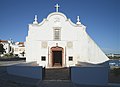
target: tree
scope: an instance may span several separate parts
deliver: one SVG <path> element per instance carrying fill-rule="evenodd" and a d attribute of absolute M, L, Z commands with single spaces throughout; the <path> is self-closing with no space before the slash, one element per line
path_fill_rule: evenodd
<path fill-rule="evenodd" d="M 3 44 L 0 43 L 0 54 L 3 54 L 5 51 L 4 47 L 3 49 Z"/>

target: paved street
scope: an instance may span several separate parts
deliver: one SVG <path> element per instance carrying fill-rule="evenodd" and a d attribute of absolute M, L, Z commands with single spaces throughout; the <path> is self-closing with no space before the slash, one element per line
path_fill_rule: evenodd
<path fill-rule="evenodd" d="M 42 81 L 40 85 L 37 87 L 120 87 L 120 85 L 116 84 L 110 84 L 107 86 L 99 86 L 93 85 L 95 86 L 91 85 L 81 85 L 75 84 L 70 81 L 64 81 L 66 80 L 62 81 L 53 81 L 47 80 L 49 81 Z"/>
<path fill-rule="evenodd" d="M 96 86 L 84 85 L 80 85 L 72 83 L 68 78 L 67 80 L 65 76 L 65 79 L 63 79 L 59 80 L 57 77 L 57 76 L 59 77 L 57 73 L 56 75 L 56 72 L 62 72 L 66 72 L 66 76 L 68 72 L 67 68 L 65 71 L 60 69 L 57 70 L 59 71 L 56 71 L 57 69 L 55 71 L 54 73 L 52 69 L 52 71 L 50 70 L 47 71 L 53 73 L 53 75 L 55 74 L 56 78 L 53 78 L 56 80 L 52 80 L 51 77 L 46 77 L 46 79 L 42 81 L 38 80 L 39 79 L 34 79 L 23 77 L 11 75 L 7 74 L 6 69 L 7 66 L 19 63 L 23 63 L 25 61 L 0 61 L 0 87 L 120 87 L 120 85 L 116 84 L 110 84 L 107 86 Z M 62 75 L 63 73 L 60 75 L 64 77 L 64 75 Z M 48 75 L 48 73 L 45 74 Z"/>

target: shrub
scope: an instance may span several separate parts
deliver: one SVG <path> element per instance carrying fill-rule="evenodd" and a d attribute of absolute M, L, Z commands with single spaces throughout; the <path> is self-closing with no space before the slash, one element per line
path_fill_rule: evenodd
<path fill-rule="evenodd" d="M 3 57 L 6 58 L 11 58 L 15 56 L 11 53 L 7 53 L 6 55 L 5 53 Z"/>
<path fill-rule="evenodd" d="M 112 71 L 112 72 L 115 76 L 119 76 L 120 74 L 120 68 L 114 68 Z"/>

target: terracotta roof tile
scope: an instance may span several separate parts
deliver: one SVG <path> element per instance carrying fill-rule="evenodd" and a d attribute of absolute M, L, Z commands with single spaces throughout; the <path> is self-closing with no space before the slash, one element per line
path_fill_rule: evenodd
<path fill-rule="evenodd" d="M 7 43 L 9 41 L 5 40 L 0 40 L 0 44 L 2 42 L 6 42 Z"/>

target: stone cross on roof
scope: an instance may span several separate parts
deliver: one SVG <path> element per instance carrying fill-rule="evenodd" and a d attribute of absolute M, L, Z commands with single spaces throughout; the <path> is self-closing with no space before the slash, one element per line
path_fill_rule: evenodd
<path fill-rule="evenodd" d="M 37 15 L 35 15 L 34 21 L 38 22 L 37 21 Z"/>
<path fill-rule="evenodd" d="M 60 6 L 57 4 L 55 5 L 56 11 L 57 13 L 58 11 Z"/>

